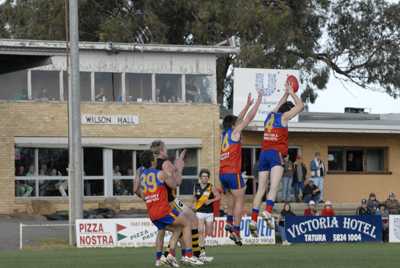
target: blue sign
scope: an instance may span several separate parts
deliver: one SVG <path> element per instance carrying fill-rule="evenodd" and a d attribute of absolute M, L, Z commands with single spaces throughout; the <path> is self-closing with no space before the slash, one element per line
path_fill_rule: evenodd
<path fill-rule="evenodd" d="M 294 243 L 303 243 L 344 242 L 371 242 L 382 241 L 382 223 L 381 216 L 365 215 L 367 216 L 339 216 L 327 217 L 317 216 L 313 217 L 307 216 L 289 216 L 285 217 L 285 230 L 288 241 Z"/>

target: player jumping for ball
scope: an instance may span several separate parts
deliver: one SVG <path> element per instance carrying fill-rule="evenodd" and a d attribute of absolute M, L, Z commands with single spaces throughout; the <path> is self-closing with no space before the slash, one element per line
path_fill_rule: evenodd
<path fill-rule="evenodd" d="M 270 228 L 274 228 L 272 212 L 278 189 L 279 184 L 283 174 L 283 159 L 288 153 L 288 121 L 300 113 L 304 107 L 302 100 L 294 93 L 292 84 L 290 81 L 285 84 L 285 93 L 274 110 L 268 114 L 264 122 L 264 134 L 259 162 L 259 168 L 258 189 L 253 201 L 252 220 L 249 227 L 253 236 L 257 236 L 257 220 L 260 206 L 268 184 L 268 177 L 270 177 L 270 187 L 267 195 L 265 211 L 261 215 L 264 219 Z M 290 95 L 294 101 L 294 104 L 287 100 Z"/>
<path fill-rule="evenodd" d="M 262 96 L 261 92 L 258 92 L 258 97 L 256 102 L 248 114 L 247 112 L 253 103 L 250 93 L 248 96 L 247 102 L 245 106 L 238 117 L 231 115 L 226 116 L 223 121 L 223 131 L 221 137 L 220 171 L 220 180 L 226 194 L 231 194 L 233 198 L 232 198 L 228 205 L 227 220 L 225 229 L 230 232 L 230 238 L 234 241 L 236 245 L 242 246 L 240 234 L 240 223 L 244 208 L 245 183 L 241 175 L 241 131 L 253 120 L 262 101 Z"/>

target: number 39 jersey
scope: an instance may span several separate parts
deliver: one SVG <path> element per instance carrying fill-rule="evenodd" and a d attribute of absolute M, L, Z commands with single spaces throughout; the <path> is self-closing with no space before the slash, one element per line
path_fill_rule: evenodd
<path fill-rule="evenodd" d="M 142 174 L 143 184 L 144 190 L 143 188 L 144 196 L 149 216 L 152 221 L 162 218 L 171 213 L 172 210 L 169 204 L 168 199 L 168 194 L 166 186 L 164 182 L 159 179 L 160 170 L 152 168 L 144 170 Z"/>

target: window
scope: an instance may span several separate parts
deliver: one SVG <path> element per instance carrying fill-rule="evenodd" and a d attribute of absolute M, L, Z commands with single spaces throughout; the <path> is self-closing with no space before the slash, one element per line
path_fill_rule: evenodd
<path fill-rule="evenodd" d="M 32 98 L 38 100 L 46 101 L 51 100 L 59 100 L 60 98 L 59 71 L 35 71 L 31 71 L 32 91 Z"/>
<path fill-rule="evenodd" d="M 126 81 L 126 96 L 127 94 L 126 100 L 129 102 L 139 102 L 152 101 L 152 75 L 150 74 L 140 74 L 126 73 L 125 79 Z"/>
<path fill-rule="evenodd" d="M 386 164 L 387 162 L 387 148 L 368 148 L 336 147 L 329 147 L 328 150 L 328 171 L 333 172 L 365 173 L 372 172 L 387 172 L 388 169 Z"/>
<path fill-rule="evenodd" d="M 104 190 L 103 155 L 103 148 L 84 148 L 83 158 L 84 162 L 84 187 L 83 191 L 85 196 L 104 196 Z"/>
<path fill-rule="evenodd" d="M 161 74 L 157 74 L 156 77 L 156 100 L 159 102 L 181 102 L 182 100 L 182 84 L 181 75 Z"/>
<path fill-rule="evenodd" d="M 39 148 L 38 151 L 38 162 L 39 172 L 38 176 L 42 178 L 39 181 L 39 196 L 67 196 L 68 194 L 67 170 L 68 164 L 68 149 L 55 149 Z"/>
<path fill-rule="evenodd" d="M 105 73 L 98 72 L 100 73 L 95 73 L 95 101 L 105 102 L 106 101 L 122 101 L 121 79 L 121 73 Z"/>
<path fill-rule="evenodd" d="M 133 180 L 134 176 L 133 167 L 133 156 L 134 152 L 130 150 L 113 150 L 113 195 L 133 195 Z"/>
<path fill-rule="evenodd" d="M 89 72 L 80 72 L 80 92 L 81 98 L 80 96 L 81 101 L 91 101 L 91 73 Z M 68 72 L 64 71 L 63 74 L 64 94 L 64 101 L 68 101 L 69 83 L 68 76 Z"/>
<path fill-rule="evenodd" d="M 27 81 L 27 70 L 23 70 L 9 73 L 0 74 L 0 83 L 1 87 L 0 94 L 0 99 L 5 100 L 28 100 Z"/>
<path fill-rule="evenodd" d="M 211 84 L 209 76 L 205 75 L 186 75 L 186 101 L 188 102 L 201 103 L 211 103 L 212 101 L 212 95 Z"/>

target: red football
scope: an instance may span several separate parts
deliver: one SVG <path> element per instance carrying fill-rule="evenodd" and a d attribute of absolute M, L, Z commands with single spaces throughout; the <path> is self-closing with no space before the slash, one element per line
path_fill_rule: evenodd
<path fill-rule="evenodd" d="M 299 87 L 299 83 L 297 79 L 294 75 L 289 75 L 287 78 L 287 83 L 291 83 L 292 87 L 293 87 L 293 91 L 296 93 L 298 91 Z"/>

